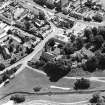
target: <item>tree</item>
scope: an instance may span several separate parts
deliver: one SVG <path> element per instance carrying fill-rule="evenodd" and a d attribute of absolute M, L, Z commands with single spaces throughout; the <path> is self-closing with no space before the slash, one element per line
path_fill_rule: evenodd
<path fill-rule="evenodd" d="M 92 30 L 93 35 L 96 36 L 98 33 L 98 29 L 95 27 L 93 27 Z"/>
<path fill-rule="evenodd" d="M 103 20 L 103 18 L 101 14 L 98 13 L 92 17 L 93 20 L 97 22 L 102 22 Z"/>
<path fill-rule="evenodd" d="M 98 34 L 103 36 L 103 37 L 105 41 L 105 26 L 99 26 L 98 29 Z"/>
<path fill-rule="evenodd" d="M 0 64 L 0 71 L 4 70 L 5 69 L 5 65 L 1 63 Z"/>
<path fill-rule="evenodd" d="M 42 59 L 38 60 L 40 61 L 35 62 L 35 64 L 33 64 L 37 67 L 35 68 L 43 67 L 45 65 L 45 61 Z"/>
<path fill-rule="evenodd" d="M 86 79 L 82 78 L 81 79 L 77 79 L 77 80 L 74 84 L 74 88 L 75 90 L 82 89 L 88 89 L 90 86 L 90 81 Z"/>
<path fill-rule="evenodd" d="M 26 47 L 26 51 L 25 52 L 26 54 L 30 54 L 34 49 L 32 47 L 30 48 Z"/>
<path fill-rule="evenodd" d="M 101 52 L 104 53 L 105 53 L 105 41 L 102 45 Z"/>
<path fill-rule="evenodd" d="M 105 54 L 103 54 L 101 53 L 99 58 L 98 59 L 99 63 L 98 64 L 98 68 L 102 70 L 104 70 L 105 68 Z"/>
<path fill-rule="evenodd" d="M 8 49 L 10 53 L 12 53 L 14 49 L 14 48 L 11 44 Z"/>
<path fill-rule="evenodd" d="M 100 95 L 99 93 L 95 93 L 95 95 L 94 93 L 92 97 L 89 101 L 90 103 L 98 105 L 105 105 L 103 103 L 103 99 Z"/>
<path fill-rule="evenodd" d="M 61 0 L 59 2 L 55 3 L 55 4 L 56 9 L 55 7 L 56 11 L 61 12 L 61 7 L 62 3 L 61 5 Z"/>
<path fill-rule="evenodd" d="M 88 42 L 93 39 L 92 38 L 91 35 L 92 37 L 92 32 L 91 28 L 88 28 L 84 30 L 84 35 L 87 39 Z"/>
<path fill-rule="evenodd" d="M 71 43 L 67 43 L 67 45 L 66 43 L 63 49 L 63 50 L 66 55 L 73 54 L 75 49 L 74 48 L 72 44 Z"/>
<path fill-rule="evenodd" d="M 44 5 L 45 4 L 47 0 L 32 0 L 35 2 L 41 5 Z"/>
<path fill-rule="evenodd" d="M 39 14 L 39 19 L 41 20 L 45 20 L 45 15 L 43 11 L 40 11 Z"/>
<path fill-rule="evenodd" d="M 82 65 L 84 66 L 82 66 L 85 71 L 94 72 L 96 70 L 98 63 L 96 57 L 92 57 L 90 58 L 89 58 L 85 64 Z"/>
<path fill-rule="evenodd" d="M 50 39 L 48 42 L 48 45 L 52 47 L 55 45 L 55 40 L 54 39 Z"/>
<path fill-rule="evenodd" d="M 102 46 L 102 44 L 104 41 L 104 39 L 102 35 L 96 35 L 94 38 L 94 44 L 97 50 L 98 49 Z"/>
<path fill-rule="evenodd" d="M 0 0 L 0 2 L 4 2 L 6 0 Z"/>
<path fill-rule="evenodd" d="M 3 81 L 2 76 L 0 76 L 0 85 Z"/>
<path fill-rule="evenodd" d="M 84 20 L 85 21 L 92 21 L 91 17 L 87 16 L 89 17 L 85 17 L 83 18 Z"/>
<path fill-rule="evenodd" d="M 3 82 L 10 78 L 10 75 L 6 72 L 5 71 L 2 77 L 2 80 Z"/>
<path fill-rule="evenodd" d="M 76 39 L 76 49 L 77 51 L 81 49 L 83 46 L 83 42 L 82 37 L 81 39 L 80 37 Z"/>
<path fill-rule="evenodd" d="M 30 30 L 31 23 L 30 22 L 25 20 L 24 23 L 25 29 L 26 31 Z"/>
<path fill-rule="evenodd" d="M 7 32 L 8 36 L 10 34 L 12 34 L 12 30 L 9 29 Z"/>
<path fill-rule="evenodd" d="M 58 44 L 58 48 L 62 49 L 63 48 L 63 44 L 59 43 L 61 44 Z"/>
<path fill-rule="evenodd" d="M 68 15 L 69 14 L 69 10 L 68 10 L 65 8 L 63 8 L 62 11 L 64 15 Z"/>
<path fill-rule="evenodd" d="M 36 92 L 39 92 L 41 89 L 41 87 L 36 87 L 32 89 Z"/>
<path fill-rule="evenodd" d="M 95 4 L 96 6 L 96 3 L 91 0 L 87 0 L 85 3 L 85 7 L 86 5 L 87 7 L 92 9 Z"/>
<path fill-rule="evenodd" d="M 14 95 L 12 96 L 11 96 L 10 100 L 12 100 L 16 103 L 21 103 L 25 101 L 25 97 L 20 95 Z"/>
<path fill-rule="evenodd" d="M 46 2 L 46 6 L 51 9 L 54 9 L 55 6 L 54 1 L 50 0 L 47 0 Z"/>
<path fill-rule="evenodd" d="M 14 59 L 11 59 L 10 64 L 14 64 L 15 63 L 17 59 L 16 58 L 12 58 Z"/>

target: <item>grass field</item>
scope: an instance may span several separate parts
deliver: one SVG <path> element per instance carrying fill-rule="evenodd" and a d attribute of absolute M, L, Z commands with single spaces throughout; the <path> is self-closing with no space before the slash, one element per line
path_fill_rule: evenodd
<path fill-rule="evenodd" d="M 72 89 L 73 87 L 73 83 L 74 85 L 75 80 L 72 80 L 62 79 L 55 83 L 51 83 L 47 77 L 42 74 L 40 74 L 30 69 L 26 68 L 12 80 L 11 81 L 11 82 L 4 87 L 3 86 L 0 90 L 0 98 L 6 94 L 11 93 L 9 92 L 23 91 L 30 92 L 34 92 L 33 89 L 34 87 L 41 86 L 42 88 L 40 92 L 47 92 L 51 91 L 54 92 L 52 91 L 62 92 L 67 90 L 55 89 L 51 89 L 50 86 L 51 85 L 63 87 L 68 87 Z M 31 100 L 44 99 L 52 101 L 63 102 L 74 102 L 79 100 L 82 101 L 87 99 L 85 98 L 89 98 L 91 94 L 85 95 L 86 94 L 82 95 L 76 94 L 71 95 L 73 94 L 69 95 L 61 95 L 57 96 L 59 95 L 47 96 L 28 96 L 27 94 L 27 100 Z M 97 82 L 93 82 L 91 83 L 91 87 L 90 89 L 92 90 L 100 88 L 103 89 L 105 88 L 105 84 L 104 84 Z M 75 97 L 77 98 L 74 98 Z"/>

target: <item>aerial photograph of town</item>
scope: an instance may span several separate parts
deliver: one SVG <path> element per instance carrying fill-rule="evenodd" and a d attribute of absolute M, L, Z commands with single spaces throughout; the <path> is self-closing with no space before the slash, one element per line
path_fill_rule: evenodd
<path fill-rule="evenodd" d="M 105 0 L 0 0 L 0 105 L 105 105 Z"/>

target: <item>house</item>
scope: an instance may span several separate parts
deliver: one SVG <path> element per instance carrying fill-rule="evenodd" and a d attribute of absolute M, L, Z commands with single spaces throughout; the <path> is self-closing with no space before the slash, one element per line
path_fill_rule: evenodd
<path fill-rule="evenodd" d="M 24 11 L 24 9 L 22 8 L 17 8 L 14 13 L 14 18 L 16 19 L 21 16 L 21 15 Z"/>
<path fill-rule="evenodd" d="M 0 52 L 4 59 L 5 60 L 12 58 L 11 57 L 10 53 L 9 52 L 7 47 L 5 46 L 7 45 L 4 45 L 0 46 Z"/>
<path fill-rule="evenodd" d="M 44 25 L 44 21 L 43 21 L 36 19 L 35 22 L 34 22 L 37 27 L 42 27 L 40 26 Z"/>
<path fill-rule="evenodd" d="M 64 7 L 68 2 L 69 4 L 69 0 L 61 0 L 61 7 Z"/>
<path fill-rule="evenodd" d="M 42 55 L 43 59 L 48 60 L 50 60 L 54 58 L 55 56 L 55 55 L 49 52 L 43 52 Z"/>
<path fill-rule="evenodd" d="M 63 35 L 56 35 L 54 40 L 59 43 L 64 44 L 68 42 L 68 37 Z"/>

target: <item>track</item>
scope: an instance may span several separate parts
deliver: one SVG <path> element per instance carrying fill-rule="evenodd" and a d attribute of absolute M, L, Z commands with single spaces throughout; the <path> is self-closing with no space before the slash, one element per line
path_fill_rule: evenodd
<path fill-rule="evenodd" d="M 21 91 L 16 92 L 12 92 L 5 95 L 1 98 L 0 99 L 1 100 L 11 95 L 18 94 L 30 95 L 34 95 L 38 96 L 47 95 L 49 96 L 54 95 L 61 95 L 74 94 L 91 94 L 97 92 L 105 92 L 105 89 L 101 90 L 82 90 L 84 91 L 81 90 L 77 91 L 73 90 L 75 91 L 65 92 L 42 92 L 38 93 L 32 92 L 33 93 L 29 92 Z"/>

